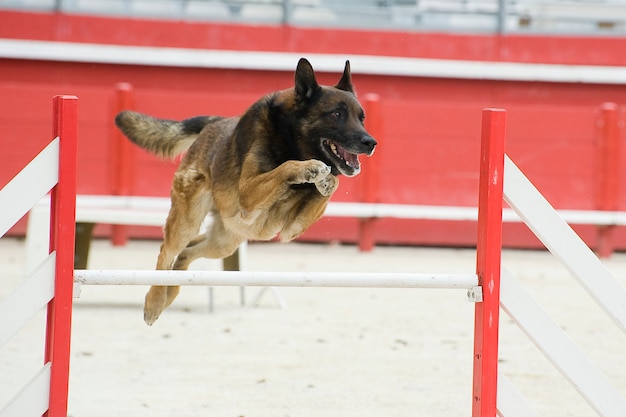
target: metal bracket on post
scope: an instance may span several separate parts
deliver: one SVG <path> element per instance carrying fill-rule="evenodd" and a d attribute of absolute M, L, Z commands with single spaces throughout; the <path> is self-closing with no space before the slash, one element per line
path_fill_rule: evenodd
<path fill-rule="evenodd" d="M 471 302 L 482 302 L 483 300 L 483 295 L 482 286 L 477 286 L 470 288 L 467 293 L 468 299 Z"/>

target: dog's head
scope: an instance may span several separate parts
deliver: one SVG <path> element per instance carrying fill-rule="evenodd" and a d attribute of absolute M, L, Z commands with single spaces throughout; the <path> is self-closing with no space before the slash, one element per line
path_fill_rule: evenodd
<path fill-rule="evenodd" d="M 307 59 L 301 58 L 296 69 L 294 94 L 296 109 L 301 116 L 298 124 L 309 151 L 307 157 L 318 159 L 329 165 L 334 175 L 343 174 L 347 176 L 357 175 L 360 171 L 359 155 L 364 154 L 368 156 L 373 154 L 377 142 L 364 128 L 364 111 L 356 97 L 352 83 L 349 61 L 346 61 L 343 73 L 338 83 L 333 87 L 321 86 L 317 83 L 313 68 Z"/>

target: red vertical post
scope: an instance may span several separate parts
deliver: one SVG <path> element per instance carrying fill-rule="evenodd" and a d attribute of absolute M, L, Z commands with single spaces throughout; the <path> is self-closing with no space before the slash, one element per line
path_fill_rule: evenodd
<path fill-rule="evenodd" d="M 128 195 L 132 193 L 134 180 L 134 150 L 130 142 L 118 129 L 114 129 L 112 144 L 112 173 L 113 195 Z M 118 83 L 115 87 L 114 115 L 121 111 L 134 108 L 133 88 L 131 84 L 127 83 Z M 121 246 L 125 244 L 127 240 L 127 228 L 123 225 L 112 225 L 112 243 L 116 246 Z"/>
<path fill-rule="evenodd" d="M 78 101 L 75 96 L 55 96 L 53 100 L 53 135 L 60 138 L 59 167 L 59 177 L 57 185 L 53 188 L 51 198 L 50 252 L 56 252 L 55 281 L 54 298 L 48 303 L 47 316 L 45 362 L 51 362 L 51 373 L 48 417 L 63 417 L 67 416 L 72 307 L 74 262 L 76 181 Z"/>
<path fill-rule="evenodd" d="M 597 143 L 596 208 L 600 210 L 613 211 L 618 209 L 619 172 L 620 154 L 620 124 L 618 106 L 614 103 L 604 103 L 601 108 L 601 113 L 597 121 Z M 615 229 L 615 226 L 598 226 L 598 238 L 596 251 L 599 257 L 605 258 L 610 257 L 614 249 L 612 236 Z"/>
<path fill-rule="evenodd" d="M 499 109 L 484 109 L 482 117 L 481 152 L 479 188 L 477 253 L 477 263 L 476 270 L 483 295 L 483 301 L 476 303 L 475 312 L 473 374 L 473 396 L 472 417 L 496 417 L 499 311 L 502 233 L 502 215 L 505 131 L 506 127 L 506 111 Z"/>
<path fill-rule="evenodd" d="M 378 201 L 378 192 L 380 171 L 379 164 L 380 158 L 372 158 L 362 161 L 362 173 L 359 175 L 360 195 L 361 202 L 368 203 L 374 203 Z M 364 108 L 366 115 L 365 126 L 370 135 L 379 141 L 381 136 L 382 126 L 380 114 L 380 100 L 378 94 L 367 94 L 364 98 Z M 374 229 L 376 218 L 368 218 L 364 219 L 359 219 L 358 240 L 359 251 L 368 252 L 372 250 L 375 244 L 375 231 Z"/>

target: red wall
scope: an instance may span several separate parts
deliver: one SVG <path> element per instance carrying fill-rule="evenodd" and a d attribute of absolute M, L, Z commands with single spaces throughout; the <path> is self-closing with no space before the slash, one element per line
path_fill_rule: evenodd
<path fill-rule="evenodd" d="M 381 76 L 354 74 L 354 82 L 361 97 L 370 92 L 381 96 L 382 131 L 376 156 L 381 167 L 379 201 L 393 203 L 476 206 L 479 132 L 482 107 L 502 107 L 508 110 L 507 152 L 557 208 L 594 209 L 597 196 L 597 119 L 600 105 L 607 100 L 626 105 L 626 86 L 565 83 L 515 82 Z M 79 193 L 102 194 L 112 193 L 113 170 L 112 129 L 114 85 L 122 80 L 135 86 L 135 109 L 161 117 L 183 118 L 199 114 L 238 115 L 262 94 L 291 86 L 293 73 L 282 72 L 153 67 L 0 59 L 0 122 L 4 152 L 0 153 L 0 184 L 6 183 L 50 138 L 51 97 L 55 94 L 73 94 L 79 97 Z M 347 31 L 201 24 L 110 19 L 68 15 L 0 12 L 0 37 L 80 42 L 210 48 L 310 52 L 412 56 L 420 57 L 602 65 L 625 65 L 626 39 L 588 38 L 503 37 L 412 33 Z M 474 223 L 384 220 L 376 222 L 376 240 L 387 243 L 472 245 L 476 239 Z M 175 163 L 159 161 L 136 148 L 133 188 L 135 194 L 167 196 Z M 309 239 L 353 241 L 356 236 L 357 220 L 323 219 L 305 236 Z M 504 240 L 508 246 L 534 246 L 538 242 L 519 225 L 506 225 Z M 341 187 L 333 198 L 337 201 L 359 201 L 358 179 L 343 178 Z M 335 83 L 342 68 L 338 58 L 337 74 L 317 74 L 323 84 Z M 577 229 L 591 245 L 595 243 L 595 230 L 589 226 Z M 620 210 L 626 210 L 626 181 L 621 181 L 618 198 Z M 619 178 L 626 178 L 626 153 L 622 151 Z M 618 247 L 626 249 L 626 232 L 616 234 Z M 23 233 L 23 224 L 12 232 Z"/>

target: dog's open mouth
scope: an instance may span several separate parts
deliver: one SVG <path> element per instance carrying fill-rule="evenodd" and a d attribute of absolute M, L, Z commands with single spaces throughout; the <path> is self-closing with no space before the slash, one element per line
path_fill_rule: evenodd
<path fill-rule="evenodd" d="M 350 152 L 336 143 L 328 139 L 323 139 L 324 146 L 328 149 L 329 153 L 335 157 L 339 162 L 338 169 L 346 175 L 355 175 L 359 172 L 360 168 L 360 163 L 357 154 Z"/>

